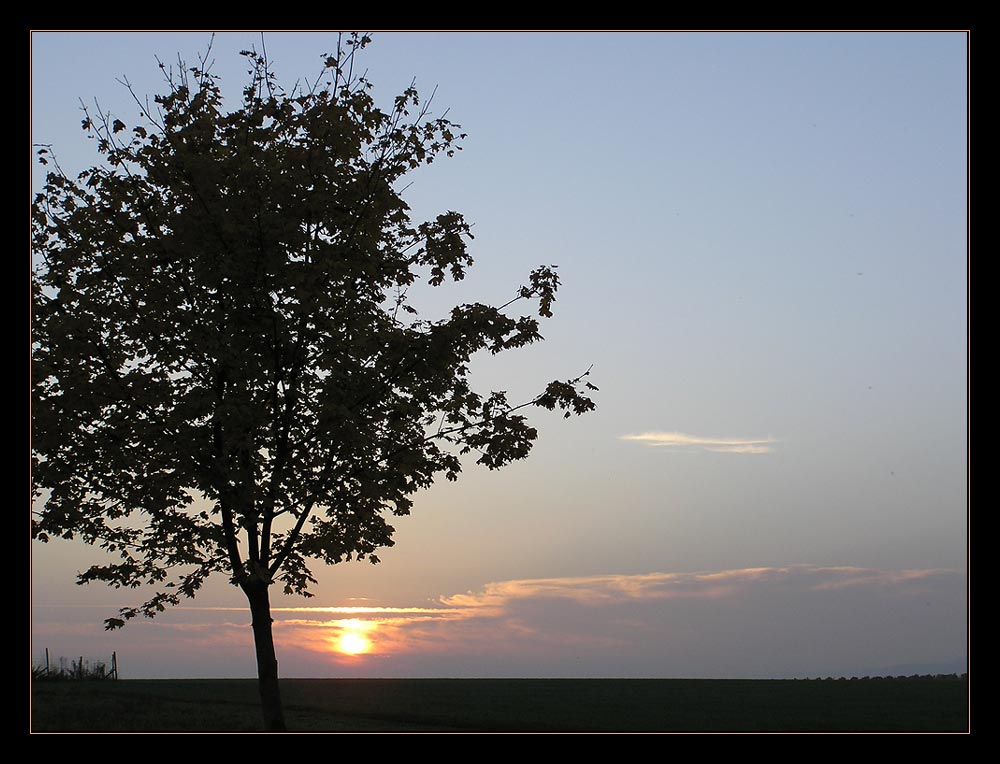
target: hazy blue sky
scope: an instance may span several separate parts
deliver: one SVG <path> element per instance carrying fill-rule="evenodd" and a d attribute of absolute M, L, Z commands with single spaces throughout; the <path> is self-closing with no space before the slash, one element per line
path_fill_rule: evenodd
<path fill-rule="evenodd" d="M 967 34 L 946 33 L 380 33 L 362 57 L 377 98 L 386 103 L 412 81 L 469 134 L 459 156 L 416 173 L 406 195 L 418 219 L 455 208 L 474 223 L 476 266 L 465 281 L 427 296 L 430 312 L 461 302 L 504 302 L 537 264 L 558 263 L 563 285 L 542 345 L 477 364 L 480 386 L 527 400 L 549 379 L 576 376 L 592 364 L 599 411 L 580 419 L 536 415 L 541 436 L 531 459 L 495 473 L 469 468 L 461 481 L 422 493 L 379 566 L 349 564 L 319 570 L 315 599 L 277 599 L 278 608 L 395 608 L 381 611 L 279 611 L 275 633 L 284 676 L 804 676 L 868 673 L 915 665 L 963 671 L 966 652 L 967 414 Z M 73 585 L 74 573 L 100 558 L 96 551 L 62 542 L 33 546 L 33 646 L 66 655 L 119 653 L 128 676 L 253 676 L 253 650 L 243 594 L 221 580 L 185 609 L 105 635 L 100 622 L 142 594 Z M 133 123 L 139 111 L 116 77 L 153 96 L 163 88 L 157 61 L 196 60 L 210 33 L 32 33 L 32 141 L 52 145 L 63 168 L 74 174 L 97 160 L 80 126 L 80 98 Z M 322 54 L 337 45 L 333 33 L 267 33 L 266 50 L 285 86 L 318 73 Z M 246 71 L 238 50 L 260 44 L 259 33 L 218 34 L 211 57 L 235 108 Z M 349 658 L 333 649 L 341 632 L 366 630 L 372 652 Z"/>

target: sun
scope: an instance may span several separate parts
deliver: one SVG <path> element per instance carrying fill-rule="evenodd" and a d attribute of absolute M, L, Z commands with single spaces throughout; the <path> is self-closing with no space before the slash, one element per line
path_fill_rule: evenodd
<path fill-rule="evenodd" d="M 338 648 L 341 652 L 352 655 L 364 653 L 369 651 L 371 647 L 371 642 L 362 634 L 355 632 L 346 632 L 338 639 Z"/>
<path fill-rule="evenodd" d="M 336 642 L 337 650 L 348 655 L 357 655 L 369 652 L 373 645 L 364 633 L 372 626 L 357 619 L 350 619 L 343 622 L 342 631 Z"/>

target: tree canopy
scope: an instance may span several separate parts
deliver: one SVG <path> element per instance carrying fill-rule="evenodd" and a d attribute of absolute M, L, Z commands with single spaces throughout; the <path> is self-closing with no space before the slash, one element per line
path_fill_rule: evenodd
<path fill-rule="evenodd" d="M 535 269 L 504 305 L 462 304 L 442 318 L 423 318 L 410 302 L 410 288 L 461 280 L 471 265 L 469 224 L 454 210 L 414 223 L 399 188 L 405 174 L 459 150 L 459 127 L 434 115 L 412 85 L 382 111 L 353 62 L 369 38 L 353 34 L 324 58 L 320 77 L 285 93 L 263 53 L 244 51 L 250 75 L 238 108 L 227 112 L 207 55 L 193 68 L 162 67 L 167 89 L 150 104 L 134 94 L 139 121 L 85 108 L 81 126 L 95 140 L 102 162 L 72 178 L 64 173 L 47 145 L 37 152 L 50 171 L 32 207 L 33 285 L 33 473 L 35 538 L 80 538 L 113 554 L 114 562 L 93 566 L 78 578 L 122 587 L 155 586 L 154 596 L 106 621 L 109 629 L 194 595 L 209 575 L 221 572 L 246 591 L 279 583 L 285 592 L 309 595 L 311 560 L 326 564 L 357 558 L 377 561 L 376 551 L 392 544 L 391 516 L 409 513 L 415 493 L 438 478 L 457 479 L 465 453 L 492 470 L 527 456 L 538 434 L 524 415 L 531 406 L 577 415 L 594 409 L 585 376 L 544 384 L 530 401 L 510 402 L 503 391 L 476 392 L 469 379 L 470 360 L 476 352 L 499 353 L 540 341 L 539 318 L 550 317 L 560 279 L 553 265 Z M 512 314 L 516 306 L 534 302 L 534 313 Z"/>

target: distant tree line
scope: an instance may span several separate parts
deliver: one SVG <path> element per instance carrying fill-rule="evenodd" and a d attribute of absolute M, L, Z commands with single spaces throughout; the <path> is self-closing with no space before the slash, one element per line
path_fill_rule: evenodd
<path fill-rule="evenodd" d="M 807 676 L 803 681 L 854 681 L 877 680 L 930 680 L 953 681 L 965 681 L 969 678 L 967 673 L 949 673 L 945 674 L 923 674 L 901 675 L 871 676 L 832 677 L 832 676 L 811 678 Z"/>

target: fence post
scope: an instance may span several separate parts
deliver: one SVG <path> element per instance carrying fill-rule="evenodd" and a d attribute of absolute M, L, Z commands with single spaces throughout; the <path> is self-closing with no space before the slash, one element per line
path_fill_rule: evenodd
<path fill-rule="evenodd" d="M 112 666 L 111 673 L 114 680 L 118 680 L 118 670 L 117 663 L 116 652 L 113 651 L 112 656 Z"/>
<path fill-rule="evenodd" d="M 49 650 L 46 646 L 45 651 L 45 675 L 48 676 L 50 672 Z"/>

